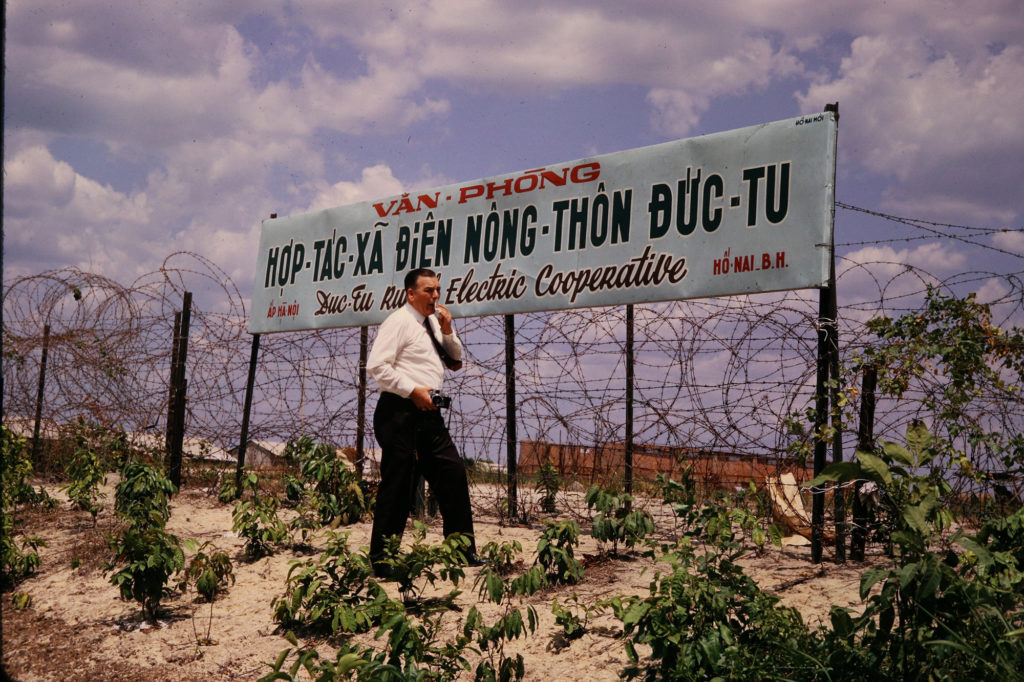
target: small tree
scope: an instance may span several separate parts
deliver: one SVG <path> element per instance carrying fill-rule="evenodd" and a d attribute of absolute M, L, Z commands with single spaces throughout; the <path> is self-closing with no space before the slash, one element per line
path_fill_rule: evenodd
<path fill-rule="evenodd" d="M 1016 327 L 1006 330 L 992 324 L 989 306 L 978 302 L 972 294 L 965 298 L 948 297 L 929 286 L 923 309 L 893 319 L 884 317 L 868 321 L 867 326 L 879 339 L 855 365 L 870 364 L 878 367 L 878 392 L 900 399 L 906 395 L 914 397 L 931 420 L 937 455 L 945 461 L 956 466 L 960 474 L 979 482 L 989 479 L 994 473 L 1001 472 L 1012 477 L 1024 474 L 1024 434 L 1020 434 L 1020 421 L 1014 422 L 1024 411 L 1024 332 Z"/>
<path fill-rule="evenodd" d="M 370 509 L 359 478 L 333 446 L 326 443 L 316 443 L 307 435 L 288 443 L 286 457 L 298 461 L 300 470 L 300 478 L 289 478 L 286 490 L 287 498 L 299 501 L 300 523 L 306 525 L 305 512 L 311 512 L 320 526 L 329 525 L 333 527 L 355 523 Z"/>
<path fill-rule="evenodd" d="M 173 574 L 181 570 L 184 564 L 184 557 L 179 539 L 166 531 L 165 525 L 170 516 L 169 499 L 175 489 L 172 483 L 158 470 L 144 463 L 128 462 L 123 469 L 121 479 L 115 492 L 115 511 L 127 525 L 119 536 L 108 538 L 115 555 L 108 569 L 122 567 L 111 575 L 111 583 L 119 587 L 122 599 L 139 601 L 147 620 L 155 621 L 168 582 Z"/>

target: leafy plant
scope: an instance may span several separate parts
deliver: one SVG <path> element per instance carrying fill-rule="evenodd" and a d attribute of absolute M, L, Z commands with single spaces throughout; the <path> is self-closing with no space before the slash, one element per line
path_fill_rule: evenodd
<path fill-rule="evenodd" d="M 7 590 L 37 570 L 41 562 L 37 549 L 46 545 L 41 538 L 34 536 L 24 537 L 17 542 L 14 531 L 14 513 L 19 504 L 41 504 L 53 507 L 54 501 L 41 486 L 37 492 L 28 482 L 32 474 L 31 460 L 26 451 L 24 439 L 16 436 L 5 427 L 0 427 L 0 447 L 0 465 L 2 473 L 2 488 L 0 492 L 2 527 L 0 538 L 0 588 Z"/>
<path fill-rule="evenodd" d="M 486 564 L 492 567 L 497 573 L 504 574 L 511 572 L 518 562 L 517 558 L 523 551 L 522 545 L 518 541 L 514 540 L 513 541 L 504 543 L 488 542 L 480 549 L 481 556 L 484 557 Z"/>
<path fill-rule="evenodd" d="M 508 656 L 505 652 L 505 644 L 510 640 L 533 634 L 537 630 L 538 618 L 535 607 L 526 605 L 525 612 L 515 605 L 516 600 L 533 594 L 548 584 L 547 577 L 541 565 L 536 564 L 512 580 L 503 577 L 491 566 L 486 566 L 477 576 L 475 585 L 480 596 L 503 607 L 502 615 L 492 625 L 486 625 L 480 612 L 476 607 L 472 607 L 463 625 L 463 637 L 474 639 L 484 655 L 475 671 L 475 679 L 480 680 L 521 680 L 525 674 L 525 662 L 522 655 Z"/>
<path fill-rule="evenodd" d="M 831 465 L 806 485 L 813 486 L 829 482 L 841 483 L 854 480 L 870 480 L 883 491 L 880 501 L 880 511 L 886 518 L 891 540 L 899 546 L 902 553 L 911 556 L 925 552 L 930 542 L 953 524 L 953 515 L 944 502 L 951 489 L 938 468 L 926 469 L 934 461 L 937 454 L 934 437 L 922 423 L 915 422 L 906 428 L 906 448 L 898 443 L 880 439 L 875 452 L 856 450 L 856 461 L 842 462 Z"/>
<path fill-rule="evenodd" d="M 329 525 L 336 527 L 357 522 L 369 509 L 361 482 L 354 472 L 349 469 L 347 462 L 334 447 L 326 443 L 316 443 L 308 436 L 304 436 L 289 442 L 286 449 L 286 456 L 299 462 L 300 478 L 289 477 L 286 481 L 286 498 L 301 502 L 300 514 L 311 510 L 320 526 Z"/>
<path fill-rule="evenodd" d="M 407 553 L 401 553 L 397 536 L 386 539 L 384 555 L 380 562 L 393 568 L 393 577 L 398 583 L 399 590 L 408 603 L 416 593 L 416 581 L 425 580 L 422 587 L 429 583 L 432 587 L 440 579 L 457 585 L 465 576 L 463 568 L 471 543 L 469 536 L 453 532 L 439 544 L 432 544 L 424 542 L 427 527 L 419 521 L 414 521 L 413 541 Z M 459 592 L 452 592 L 445 600 L 451 601 Z M 435 572 L 434 566 L 441 567 Z"/>
<path fill-rule="evenodd" d="M 177 490 L 175 486 L 160 469 L 140 461 L 128 461 L 121 470 L 120 480 L 115 490 L 115 511 L 123 518 L 136 525 L 163 526 L 170 517 L 170 500 Z"/>
<path fill-rule="evenodd" d="M 77 445 L 72 458 L 65 471 L 72 481 L 62 488 L 76 507 L 91 514 L 95 527 L 97 517 L 103 507 L 99 500 L 105 497 L 98 487 L 106 483 L 106 472 L 97 453 L 91 448 L 83 436 L 77 436 Z"/>
<path fill-rule="evenodd" d="M 36 571 L 42 563 L 37 548 L 45 546 L 45 542 L 37 536 L 22 537 L 19 543 L 14 536 L 13 517 L 5 510 L 2 514 L 2 537 L 0 537 L 0 588 L 5 591 Z"/>
<path fill-rule="evenodd" d="M 646 511 L 632 508 L 633 497 L 625 493 L 617 494 L 595 485 L 590 488 L 585 497 L 588 509 L 597 509 L 592 521 L 592 536 L 601 543 L 612 542 L 612 553 L 617 555 L 619 541 L 631 549 L 654 531 L 653 517 Z"/>
<path fill-rule="evenodd" d="M 358 679 L 386 682 L 404 682 L 408 680 L 453 680 L 470 667 L 462 653 L 471 640 L 460 634 L 453 643 L 438 644 L 436 637 L 437 629 L 432 622 L 422 626 L 400 615 L 396 616 L 377 632 L 377 638 L 387 632 L 387 648 L 379 651 L 353 642 L 343 642 L 337 652 L 334 660 L 323 660 L 316 649 L 300 647 L 296 636 L 290 631 L 284 636 L 293 646 L 282 651 L 274 663 L 268 664 L 272 671 L 257 682 L 270 682 L 275 680 L 300 681 L 303 669 L 311 679 L 326 681 L 352 679 L 353 674 Z M 285 666 L 294 652 L 295 659 L 286 670 Z"/>
<path fill-rule="evenodd" d="M 289 536 L 287 525 L 277 516 L 278 503 L 276 497 L 260 495 L 258 474 L 249 470 L 242 476 L 242 491 L 249 493 L 248 499 L 240 498 L 233 511 L 232 530 L 245 540 L 244 551 L 249 558 L 254 559 L 273 553 L 277 545 L 286 541 Z"/>
<path fill-rule="evenodd" d="M 880 340 L 868 349 L 859 364 L 871 364 L 879 368 L 878 387 L 880 392 L 899 398 L 911 391 L 931 415 L 937 450 L 964 475 L 977 481 L 985 480 L 995 471 L 1019 475 L 1024 472 L 1024 435 L 1000 423 L 992 424 L 986 418 L 992 404 L 1021 405 L 1024 385 L 1024 331 L 1017 328 L 1004 330 L 992 324 L 989 306 L 978 302 L 972 294 L 963 299 L 944 295 L 929 286 L 923 309 L 893 319 L 884 317 L 868 321 L 867 326 Z"/>
<path fill-rule="evenodd" d="M 556 502 L 556 496 L 560 489 L 561 482 L 561 478 L 557 469 L 549 459 L 545 459 L 543 464 L 538 471 L 538 478 L 535 489 L 542 493 L 541 502 L 541 509 L 546 513 L 552 514 L 557 511 Z"/>
<path fill-rule="evenodd" d="M 213 602 L 221 588 L 235 582 L 232 562 L 228 554 L 217 548 L 209 541 L 205 541 L 201 544 L 194 539 L 185 540 L 184 549 L 191 552 L 192 556 L 187 565 L 180 575 L 178 586 L 181 591 L 186 591 L 189 586 L 193 586 L 198 594 L 207 602 Z"/>
<path fill-rule="evenodd" d="M 732 522 L 742 530 L 746 536 L 755 547 L 755 551 L 760 555 L 764 552 L 768 542 L 780 548 L 783 532 L 779 525 L 775 523 L 768 523 L 770 512 L 767 504 L 763 503 L 761 495 L 754 482 L 750 481 L 747 488 L 734 496 L 734 504 L 730 512 Z M 756 511 L 751 511 L 748 507 L 748 499 L 753 499 L 757 502 Z"/>
<path fill-rule="evenodd" d="M 565 601 L 564 607 L 556 598 L 552 604 L 552 611 L 557 625 L 562 628 L 562 633 L 566 640 L 570 641 L 581 637 L 586 633 L 588 624 L 593 612 L 600 608 L 582 603 L 574 592 L 571 597 Z"/>
<path fill-rule="evenodd" d="M 293 562 L 287 579 L 288 589 L 284 596 L 274 600 L 275 620 L 287 626 L 301 625 L 342 635 L 366 632 L 377 627 L 376 638 L 387 637 L 386 647 L 380 651 L 344 642 L 334 661 L 321 660 L 314 649 L 286 649 L 271 666 L 272 674 L 262 679 L 295 679 L 301 668 L 317 679 L 339 679 L 339 675 L 359 674 L 360 679 L 386 680 L 427 679 L 449 680 L 469 667 L 462 653 L 472 641 L 469 635 L 457 635 L 453 641 L 442 642 L 441 620 L 457 590 L 445 598 L 438 609 L 417 608 L 413 616 L 402 602 L 390 598 L 385 590 L 371 577 L 372 564 L 365 554 L 352 552 L 347 545 L 348 535 L 328 532 L 328 547 L 317 561 Z M 469 539 L 452 534 L 443 545 L 415 547 L 408 556 L 388 558 L 396 568 L 407 572 L 406 579 L 425 577 L 432 582 L 440 576 L 457 584 L 463 573 L 455 564 L 463 561 L 462 553 Z M 283 666 L 294 651 L 296 659 L 286 673 Z M 430 568 L 438 561 L 444 566 L 436 575 Z M 297 640 L 291 634 L 290 642 L 297 648 Z"/>
<path fill-rule="evenodd" d="M 166 531 L 165 525 L 170 516 L 169 499 L 174 487 L 161 471 L 147 464 L 129 461 L 122 471 L 122 478 L 115 491 L 115 512 L 128 524 L 118 537 L 110 536 L 108 540 L 114 552 L 114 558 L 108 566 L 108 571 L 122 566 L 112 574 L 110 582 L 118 587 L 122 599 L 139 601 L 146 619 L 155 620 L 158 615 L 161 601 L 167 590 L 166 586 L 172 576 L 184 567 L 184 556 L 179 539 Z"/>
<path fill-rule="evenodd" d="M 843 645 L 833 647 L 832 656 L 848 669 L 858 666 L 865 670 L 880 671 L 885 679 L 919 679 L 941 671 L 949 679 L 966 679 L 992 673 L 1012 676 L 1024 662 L 1024 652 L 1019 645 L 1024 623 L 1024 593 L 1013 547 L 1024 542 L 1024 533 L 1018 533 L 1015 518 L 989 525 L 974 538 L 960 531 L 945 541 L 942 535 L 955 521 L 946 500 L 951 490 L 938 471 L 928 471 L 925 467 L 934 460 L 936 439 L 918 422 L 907 428 L 906 446 L 882 440 L 874 452 L 857 451 L 857 461 L 835 464 L 825 469 L 812 483 L 866 479 L 883 487 L 882 506 L 892 528 L 891 539 L 896 547 L 892 566 L 868 569 L 861 577 L 860 593 L 869 604 L 857 618 L 842 610 L 832 610 L 833 638 Z M 954 543 L 967 552 L 961 558 L 952 550 Z"/>
<path fill-rule="evenodd" d="M 273 600 L 274 619 L 287 627 L 301 625 L 334 633 L 350 633 L 365 632 L 375 626 L 379 626 L 391 613 L 405 610 L 401 603 L 391 599 L 380 585 L 370 578 L 372 570 L 370 560 L 365 554 L 352 552 L 348 546 L 348 535 L 328 532 L 326 548 L 317 561 L 292 561 L 287 577 L 285 594 Z"/>
<path fill-rule="evenodd" d="M 233 476 L 224 476 L 221 482 L 218 493 L 218 500 L 224 503 L 228 503 L 236 501 L 239 495 L 239 489 L 236 485 L 235 480 Z"/>
<path fill-rule="evenodd" d="M 201 544 L 192 538 L 184 542 L 185 550 L 193 554 L 185 568 L 179 573 L 178 588 L 184 593 L 191 585 L 201 597 L 210 604 L 210 610 L 205 637 L 200 637 L 195 628 L 195 619 L 193 613 L 193 632 L 199 645 L 212 645 L 217 643 L 210 639 L 213 615 L 213 602 L 222 587 L 235 582 L 232 562 L 227 553 L 216 548 L 209 540 Z"/>
<path fill-rule="evenodd" d="M 537 545 L 537 562 L 548 576 L 556 583 L 574 584 L 583 578 L 583 565 L 574 555 L 573 547 L 577 546 L 580 532 L 579 526 L 571 519 L 555 522 L 549 521 L 542 532 Z"/>
<path fill-rule="evenodd" d="M 165 587 L 172 575 L 178 572 L 184 566 L 184 557 L 179 540 L 160 526 L 139 526 L 129 525 L 119 538 L 110 540 L 115 556 L 110 568 L 123 564 L 121 569 L 113 573 L 110 582 L 119 588 L 122 600 L 134 600 L 140 603 L 145 617 L 149 620 L 155 620 L 158 616 L 160 603 L 165 593 Z"/>
<path fill-rule="evenodd" d="M 649 597 L 614 597 L 605 602 L 622 622 L 627 654 L 633 664 L 622 673 L 625 678 L 642 677 L 649 680 L 675 679 L 776 679 L 793 677 L 814 678 L 805 668 L 814 662 L 803 652 L 810 647 L 811 639 L 796 609 L 779 607 L 777 598 L 764 593 L 735 561 L 743 552 L 732 533 L 726 533 L 724 527 L 708 536 L 710 543 L 706 552 L 698 556 L 685 538 L 659 557 L 671 568 L 667 574 L 657 573 L 651 583 Z M 708 519 L 729 520 L 729 509 L 706 510 L 701 516 Z M 637 646 L 650 646 L 650 656 L 642 664 Z"/>
<path fill-rule="evenodd" d="M 49 508 L 57 504 L 42 486 L 35 490 L 29 482 L 33 474 L 33 465 L 24 439 L 11 432 L 6 426 L 0 426 L 0 504 L 5 512 L 14 509 L 20 504 L 43 504 Z"/>

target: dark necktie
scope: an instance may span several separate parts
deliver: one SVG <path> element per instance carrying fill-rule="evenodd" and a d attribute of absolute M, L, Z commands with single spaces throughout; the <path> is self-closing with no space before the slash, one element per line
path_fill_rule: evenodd
<path fill-rule="evenodd" d="M 433 344 L 441 359 L 443 364 L 450 370 L 459 370 L 462 366 L 462 362 L 458 360 L 454 360 L 447 352 L 439 342 L 434 333 L 429 317 L 425 317 L 424 321 L 424 325 Z"/>

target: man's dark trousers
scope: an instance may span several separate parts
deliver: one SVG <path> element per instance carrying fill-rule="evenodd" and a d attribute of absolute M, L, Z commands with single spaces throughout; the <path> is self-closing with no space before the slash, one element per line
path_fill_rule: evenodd
<path fill-rule="evenodd" d="M 384 391 L 377 405 L 374 416 L 375 437 L 381 448 L 381 480 L 377 495 L 370 546 L 370 556 L 376 558 L 382 554 L 387 536 L 402 536 L 409 515 L 416 478 L 420 474 L 426 479 L 437 501 L 443 520 L 443 532 L 446 537 L 453 532 L 473 534 L 473 525 L 467 477 L 465 467 L 449 434 L 440 411 L 422 411 L 409 399 Z M 468 552 L 475 555 L 475 542 Z"/>

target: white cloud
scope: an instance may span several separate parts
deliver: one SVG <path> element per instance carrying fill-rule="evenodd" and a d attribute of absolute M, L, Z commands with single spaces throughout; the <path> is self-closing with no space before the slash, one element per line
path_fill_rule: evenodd
<path fill-rule="evenodd" d="M 649 93 L 647 99 L 654 109 L 652 120 L 655 129 L 671 137 L 682 137 L 689 133 L 699 122 L 701 115 L 710 102 L 708 97 L 695 97 L 684 91 L 661 88 L 654 88 Z"/>
<path fill-rule="evenodd" d="M 324 187 L 319 190 L 306 210 L 312 211 L 350 204 L 362 201 L 401 194 L 404 190 L 401 182 L 393 176 L 391 169 L 382 163 L 362 170 L 361 177 L 358 182 L 340 181 L 328 187 Z"/>
<path fill-rule="evenodd" d="M 848 319 L 864 321 L 878 315 L 913 306 L 922 299 L 926 286 L 938 284 L 941 278 L 960 272 L 968 263 L 966 254 L 948 243 L 929 242 L 915 248 L 895 249 L 890 246 L 867 246 L 837 258 L 837 293 L 840 306 Z"/>
<path fill-rule="evenodd" d="M 1014 230 L 1004 230 L 993 234 L 992 239 L 993 245 L 998 248 L 1024 256 L 1024 229 L 1018 229 Z"/>
<path fill-rule="evenodd" d="M 6 217 L 16 217 L 28 215 L 34 210 L 51 206 L 63 207 L 69 204 L 74 197 L 75 186 L 77 177 L 70 164 L 54 159 L 47 149 L 41 146 L 34 146 L 23 150 L 4 165 L 5 204 L 4 209 Z"/>
<path fill-rule="evenodd" d="M 456 170 L 419 159 L 421 178 L 396 179 L 397 159 L 362 168 L 346 157 L 347 144 L 387 145 L 390 134 L 460 114 L 459 124 L 472 118 L 460 98 L 494 93 L 553 99 L 584 88 L 606 89 L 610 104 L 599 116 L 617 117 L 618 84 L 646 102 L 656 133 L 676 137 L 692 132 L 718 97 L 768 90 L 815 73 L 819 79 L 796 98 L 793 106 L 816 111 L 825 100 L 842 102 L 841 159 L 860 160 L 868 171 L 896 179 L 887 200 L 906 214 L 938 213 L 1011 224 L 1021 214 L 1019 181 L 1024 148 L 1024 89 L 1023 17 L 1012 0 L 977 0 L 970 13 L 951 3 L 890 2 L 883 8 L 862 2 L 819 3 L 808 0 L 757 0 L 690 7 L 666 0 L 635 3 L 596 1 L 401 0 L 385 5 L 347 0 L 257 0 L 243 5 L 160 0 L 127 6 L 47 0 L 8 2 L 6 165 L 8 234 L 46 228 L 61 235 L 50 247 L 56 260 L 129 271 L 155 267 L 152 258 L 180 247 L 217 254 L 229 272 L 248 272 L 253 231 L 270 211 L 282 214 L 400 193 L 404 186 L 432 186 Z M 110 159 L 56 158 L 61 137 L 109 150 Z M 95 167 L 127 159 L 132 178 L 113 187 L 90 178 L 109 178 L 124 170 Z M 914 250 L 923 267 L 956 267 L 940 254 Z M 993 236 L 999 248 L 1021 252 L 1019 232 Z M 850 50 L 836 74 L 815 57 Z M 847 45 L 836 36 L 860 36 Z"/>
<path fill-rule="evenodd" d="M 109 267 L 123 257 L 126 263 L 138 262 L 132 243 L 136 243 L 135 234 L 144 223 L 147 211 L 146 198 L 143 194 L 125 195 L 76 173 L 69 164 L 55 159 L 44 147 L 28 147 L 16 153 L 5 165 L 5 232 L 7 236 L 8 265 L 14 265 L 9 274 L 17 276 L 37 271 L 45 263 L 47 268 L 70 264 L 82 267 Z"/>
<path fill-rule="evenodd" d="M 1017 84 L 1024 81 L 1024 48 L 1015 44 L 995 53 L 982 49 L 960 57 L 922 39 L 908 40 L 898 35 L 861 36 L 853 41 L 851 55 L 843 61 L 838 78 L 811 86 L 799 99 L 806 108 L 828 100 L 841 102 L 840 155 L 847 149 L 872 172 L 892 176 L 899 182 L 886 193 L 889 210 L 944 219 L 1008 222 L 1021 213 L 1019 181 L 1024 155 L 1024 91 Z"/>

